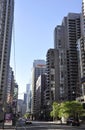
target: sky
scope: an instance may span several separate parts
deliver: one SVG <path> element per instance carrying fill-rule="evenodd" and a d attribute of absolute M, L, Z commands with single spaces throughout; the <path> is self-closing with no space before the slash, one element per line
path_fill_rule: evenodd
<path fill-rule="evenodd" d="M 30 84 L 31 82 L 31 72 L 33 64 L 33 61 L 38 59 L 42 59 L 46 60 L 46 56 L 47 50 L 54 47 L 54 30 L 57 25 L 61 25 L 62 21 L 64 16 L 67 16 L 69 12 L 76 13 L 81 13 L 82 1 L 83 0 L 15 0 L 14 15 L 14 25 L 11 51 L 11 55 L 10 64 L 13 69 L 15 75 L 15 79 L 17 83 L 19 86 L 19 99 L 23 99 L 23 95 L 25 91 L 26 93 L 26 84 Z"/>

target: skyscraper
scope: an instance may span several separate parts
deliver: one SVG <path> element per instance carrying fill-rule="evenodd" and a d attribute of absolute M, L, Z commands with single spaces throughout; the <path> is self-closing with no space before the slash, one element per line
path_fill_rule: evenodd
<path fill-rule="evenodd" d="M 12 30 L 13 21 L 14 13 L 14 0 L 0 0 L 0 103 L 2 104 L 4 102 L 7 95 L 6 94 L 7 87 L 9 67 L 10 55 L 11 46 Z"/>
<path fill-rule="evenodd" d="M 80 19 L 81 21 L 80 14 L 76 13 L 69 13 L 66 18 L 65 16 L 62 22 L 61 26 L 57 26 L 55 30 L 55 37 L 54 44 L 54 48 L 59 50 L 59 70 L 60 75 L 56 75 L 59 77 L 60 85 L 60 96 L 61 94 L 61 93 L 66 95 L 67 96 L 66 99 L 69 100 L 75 100 L 78 95 L 79 89 L 79 79 L 78 68 L 78 64 L 77 47 L 77 42 L 76 44 L 77 40 L 81 37 L 81 24 Z"/>
<path fill-rule="evenodd" d="M 81 78 L 80 79 L 82 91 L 82 95 L 85 103 L 85 0 L 82 0 L 82 7 L 81 20 L 81 30 L 82 34 L 81 32 L 81 37 L 78 41 L 79 57 L 80 61 L 79 59 L 80 71 L 80 76 Z"/>
<path fill-rule="evenodd" d="M 82 30 L 83 34 L 81 35 L 85 36 L 85 0 L 82 0 Z"/>
<path fill-rule="evenodd" d="M 8 79 L 7 92 L 6 90 L 7 94 L 7 102 L 9 105 L 12 101 L 14 88 L 12 84 L 12 83 L 14 80 L 14 75 L 11 67 L 9 67 L 9 72 Z"/>
<path fill-rule="evenodd" d="M 30 113 L 31 111 L 31 91 L 30 84 L 27 84 L 26 89 L 27 99 L 26 103 L 27 107 L 26 106 L 26 111 Z"/>
<path fill-rule="evenodd" d="M 46 70 L 47 74 L 47 87 L 46 85 L 48 92 L 47 90 L 48 94 L 46 94 L 50 96 L 48 97 L 50 98 L 46 97 L 48 99 L 47 104 L 48 102 L 53 103 L 55 101 L 59 101 L 59 95 L 60 97 L 59 89 L 59 85 L 60 87 L 59 82 L 59 76 L 55 76 L 57 75 L 55 74 L 59 75 L 59 54 L 58 56 L 59 53 L 57 49 L 49 49 L 47 52 L 46 58 L 46 62 L 47 70 L 46 68 L 47 72 Z M 57 73 L 56 74 L 56 69 L 57 69 Z"/>
<path fill-rule="evenodd" d="M 45 73 L 46 71 L 46 64 L 45 60 L 34 60 L 33 64 L 32 75 L 32 114 L 35 115 L 36 107 L 36 82 L 38 78 L 40 75 Z"/>
<path fill-rule="evenodd" d="M 46 87 L 47 83 L 46 85 L 47 82 L 46 81 L 47 79 L 46 78 L 47 74 L 45 73 L 46 74 L 41 74 L 38 78 L 36 82 L 36 119 L 40 119 L 42 117 L 44 118 L 45 116 L 44 111 L 45 113 L 45 105 L 46 107 L 45 102 L 45 95 L 44 94 Z M 42 114 L 43 116 L 41 116 Z"/>
<path fill-rule="evenodd" d="M 57 27 L 55 27 L 54 34 L 54 48 L 57 49 L 57 52 L 55 57 L 57 57 L 56 59 L 56 63 L 57 65 L 55 66 L 56 70 L 55 68 L 56 79 L 58 79 L 54 81 L 56 81 L 56 93 L 57 93 L 56 97 L 57 101 L 61 102 L 67 100 L 67 90 L 68 92 L 67 88 L 68 90 L 67 85 L 67 75 L 66 77 L 67 69 L 67 64 L 66 66 L 67 60 L 66 62 L 67 58 L 66 58 L 67 56 L 66 55 L 67 51 L 66 53 L 68 45 L 67 44 L 67 39 L 66 28 L 67 30 L 66 25 L 67 27 L 66 22 L 66 17 L 64 17 L 64 20 L 63 20 L 61 25 L 57 25 Z"/>

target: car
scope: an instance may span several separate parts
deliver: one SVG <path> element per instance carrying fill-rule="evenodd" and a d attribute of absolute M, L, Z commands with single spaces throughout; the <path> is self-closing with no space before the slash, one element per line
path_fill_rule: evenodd
<path fill-rule="evenodd" d="M 17 118 L 16 126 L 24 126 L 25 124 L 25 119 L 21 117 L 18 119 Z"/>
<path fill-rule="evenodd" d="M 31 122 L 30 119 L 26 119 L 25 122 L 26 125 L 31 124 L 32 124 L 32 120 Z"/>
<path fill-rule="evenodd" d="M 77 126 L 81 125 L 80 124 L 79 120 L 75 119 L 72 117 L 70 118 L 68 118 L 67 121 L 67 125 Z"/>

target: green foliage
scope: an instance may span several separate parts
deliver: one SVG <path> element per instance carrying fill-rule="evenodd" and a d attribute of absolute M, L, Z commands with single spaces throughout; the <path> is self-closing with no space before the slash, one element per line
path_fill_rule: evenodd
<path fill-rule="evenodd" d="M 50 112 L 50 116 L 54 118 L 57 118 L 59 114 L 59 110 L 60 106 L 57 102 L 54 102 L 52 106 L 52 111 Z"/>
<path fill-rule="evenodd" d="M 83 107 L 81 103 L 77 101 L 67 101 L 63 103 L 64 107 L 65 108 L 62 107 L 63 110 L 64 108 L 64 115 L 71 116 L 75 116 L 75 113 L 78 113 L 80 116 L 83 111 Z"/>
<path fill-rule="evenodd" d="M 51 117 L 53 117 L 53 111 L 51 111 L 50 114 Z"/>
<path fill-rule="evenodd" d="M 55 118 L 59 117 L 59 118 L 63 117 L 67 118 L 71 116 L 75 116 L 78 115 L 78 117 L 82 115 L 84 115 L 85 111 L 83 108 L 82 104 L 80 102 L 76 101 L 68 101 L 64 102 L 60 104 L 59 104 L 56 102 L 53 103 L 52 108 L 53 108 L 50 114 L 50 116 Z"/>
<path fill-rule="evenodd" d="M 24 116 L 24 118 L 29 118 L 30 116 L 30 114 L 29 113 L 25 113 Z"/>
<path fill-rule="evenodd" d="M 70 115 L 67 113 L 68 109 L 65 105 L 65 103 L 61 103 L 60 105 L 59 116 L 60 117 L 64 117 L 66 118 Z"/>

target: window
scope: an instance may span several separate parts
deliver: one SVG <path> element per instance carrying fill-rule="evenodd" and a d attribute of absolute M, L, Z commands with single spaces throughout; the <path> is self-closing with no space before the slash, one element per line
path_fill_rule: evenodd
<path fill-rule="evenodd" d="M 54 75 L 51 75 L 51 81 L 54 81 Z"/>
<path fill-rule="evenodd" d="M 62 70 L 61 73 L 61 78 L 65 77 L 64 76 Z"/>

